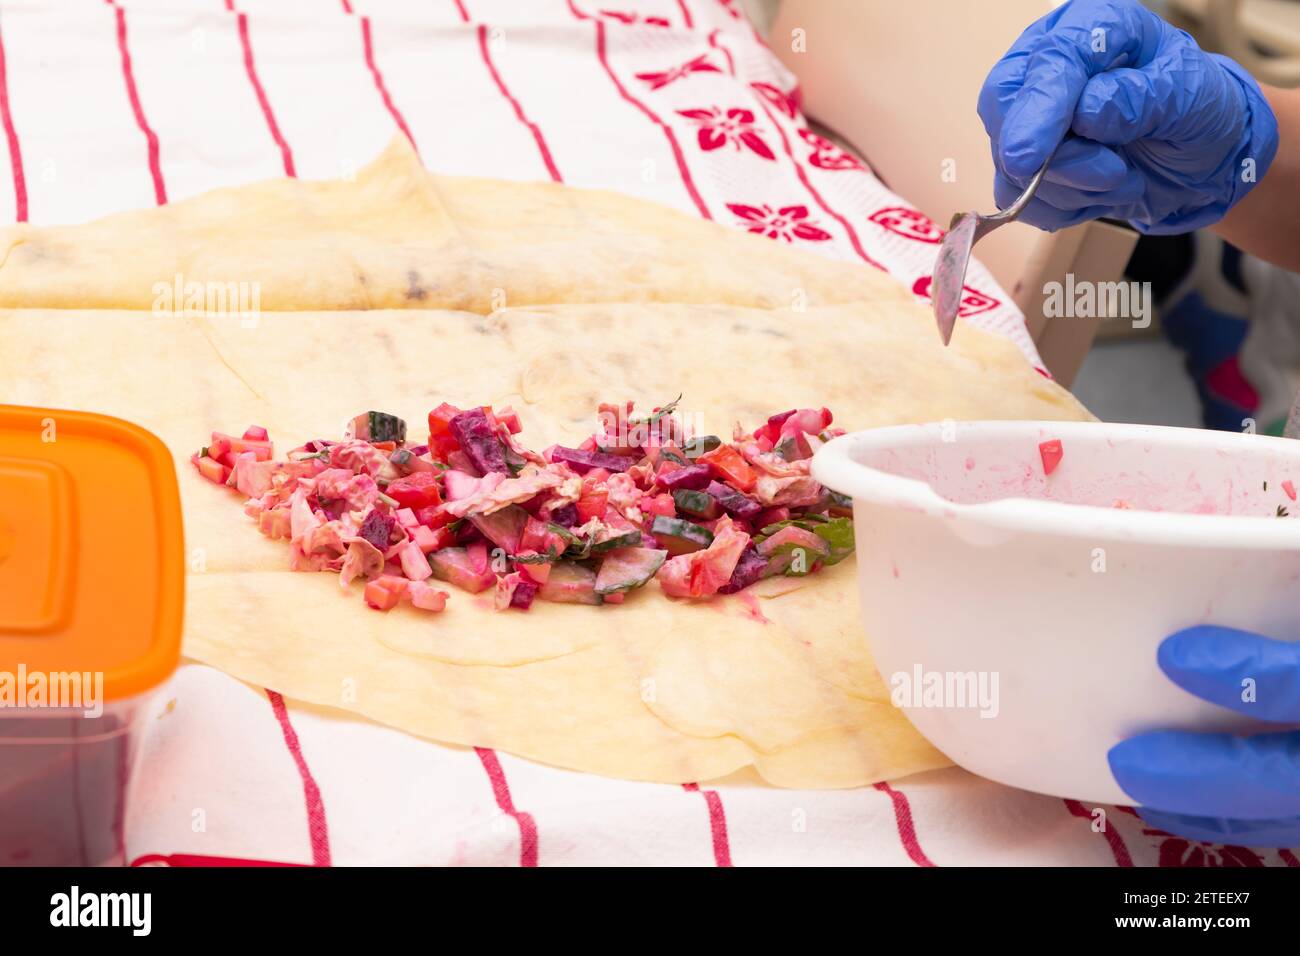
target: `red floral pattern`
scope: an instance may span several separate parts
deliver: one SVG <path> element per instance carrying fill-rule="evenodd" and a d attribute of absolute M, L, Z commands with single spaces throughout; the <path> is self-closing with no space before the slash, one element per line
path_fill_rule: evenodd
<path fill-rule="evenodd" d="M 958 312 L 959 316 L 964 318 L 990 311 L 1002 304 L 998 300 L 970 286 L 963 286 L 964 292 Z M 932 280 L 931 276 L 923 276 L 914 283 L 912 290 L 914 294 L 929 299 Z"/>
<path fill-rule="evenodd" d="M 859 170 L 865 168 L 856 158 L 830 141 L 805 128 L 798 131 L 800 136 L 813 150 L 807 160 L 815 167 L 828 170 Z"/>
<path fill-rule="evenodd" d="M 670 21 L 662 17 L 649 17 L 641 18 L 635 13 L 621 11 L 601 10 L 597 13 L 604 18 L 616 20 L 626 25 L 630 25 L 639 22 L 652 26 L 665 28 L 671 26 Z"/>
<path fill-rule="evenodd" d="M 775 85 L 762 82 L 754 82 L 749 85 L 753 90 L 772 106 L 786 116 L 792 119 L 797 118 L 801 94 L 797 86 L 788 92 Z"/>
<path fill-rule="evenodd" d="M 1262 867 L 1266 865 L 1264 859 L 1253 850 L 1244 847 L 1206 843 L 1170 834 L 1156 828 L 1143 828 L 1143 835 L 1156 838 L 1158 842 L 1158 865 L 1162 867 L 1207 867 L 1214 868 L 1237 867 Z"/>
<path fill-rule="evenodd" d="M 784 206 L 776 210 L 765 204 L 758 206 L 728 203 L 728 207 L 743 223 L 748 232 L 790 242 L 796 238 L 809 241 L 825 241 L 831 239 L 831 235 L 820 228 L 808 216 L 808 208 L 803 205 Z"/>
<path fill-rule="evenodd" d="M 651 90 L 657 90 L 670 84 L 692 73 L 699 72 L 710 72 L 721 73 L 720 68 L 708 61 L 708 54 L 701 54 L 688 62 L 661 72 L 645 72 L 635 74 L 636 78 L 646 82 Z"/>
<path fill-rule="evenodd" d="M 741 19 L 742 15 L 741 11 L 735 7 L 736 0 L 718 0 L 719 5 L 735 19 Z"/>
<path fill-rule="evenodd" d="M 698 124 L 698 143 L 702 150 L 711 151 L 732 143 L 738 150 L 746 148 L 764 159 L 775 160 L 775 154 L 753 127 L 755 117 L 753 111 L 737 108 L 728 109 L 724 114 L 720 108 L 715 107 L 704 109 L 678 110 L 679 114 Z"/>
<path fill-rule="evenodd" d="M 912 240 L 933 244 L 940 244 L 945 233 L 934 221 L 920 211 L 904 207 L 888 207 L 877 211 L 869 217 L 870 221 L 889 231 Z"/>

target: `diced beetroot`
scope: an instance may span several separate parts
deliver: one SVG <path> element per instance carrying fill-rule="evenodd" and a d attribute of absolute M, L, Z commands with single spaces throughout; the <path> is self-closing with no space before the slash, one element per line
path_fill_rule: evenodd
<path fill-rule="evenodd" d="M 265 441 L 269 440 L 269 435 L 267 431 L 264 427 L 253 425 L 246 429 L 242 436 L 244 439 L 258 441 Z"/>
<path fill-rule="evenodd" d="M 757 482 L 757 475 L 753 468 L 741 455 L 738 451 L 729 445 L 724 444 L 696 458 L 696 463 L 709 465 L 721 480 L 743 492 L 747 492 L 753 489 Z"/>
<path fill-rule="evenodd" d="M 431 576 L 432 572 L 425 554 L 414 540 L 409 540 L 400 549 L 398 555 L 403 573 L 410 581 L 421 581 Z"/>
<path fill-rule="evenodd" d="M 757 528 L 761 529 L 771 524 L 790 519 L 790 508 L 782 506 L 780 507 L 768 508 L 760 513 L 754 523 Z"/>
<path fill-rule="evenodd" d="M 726 594 L 734 593 L 747 587 L 761 579 L 768 563 L 767 559 L 759 554 L 753 545 L 749 545 L 742 553 L 728 583 L 719 588 L 719 593 Z"/>
<path fill-rule="evenodd" d="M 576 472 L 583 474 L 594 468 L 604 468 L 611 472 L 625 472 L 636 462 L 625 456 L 613 455 L 583 448 L 575 449 L 557 445 L 552 448 L 552 461 L 564 461 Z"/>
<path fill-rule="evenodd" d="M 408 446 L 407 449 L 412 455 L 417 456 L 428 454 L 430 450 L 429 446 L 427 444 L 423 445 Z"/>
<path fill-rule="evenodd" d="M 1063 449 L 1061 440 L 1057 439 L 1039 443 L 1039 449 L 1044 475 L 1049 476 L 1055 471 L 1063 457 Z"/>
<path fill-rule="evenodd" d="M 771 416 L 766 423 L 754 432 L 756 438 L 764 438 L 774 444 L 779 436 L 785 420 L 796 413 L 796 408 Z"/>
<path fill-rule="evenodd" d="M 516 585 L 510 601 L 510 606 L 526 610 L 530 608 L 539 589 L 540 585 L 521 576 Z"/>
<path fill-rule="evenodd" d="M 372 509 L 363 521 L 358 531 L 358 536 L 369 542 L 377 549 L 382 552 L 388 549 L 393 531 L 397 522 L 393 516 L 384 514 L 377 510 Z"/>
<path fill-rule="evenodd" d="M 692 464 L 657 476 L 657 482 L 670 490 L 686 489 L 693 490 L 701 490 L 707 488 L 710 482 L 711 470 L 707 464 Z"/>
<path fill-rule="evenodd" d="M 439 489 L 437 475 L 430 471 L 419 471 L 389 483 L 385 490 L 386 494 L 398 502 L 400 506 L 413 509 L 439 505 L 443 500 Z"/>
<path fill-rule="evenodd" d="M 456 470 L 474 477 L 480 477 L 480 472 L 478 468 L 467 454 L 463 451 L 458 449 L 449 453 L 446 457 L 446 461 L 450 468 Z"/>
<path fill-rule="evenodd" d="M 707 492 L 716 499 L 724 510 L 729 514 L 737 518 L 750 519 L 757 517 L 763 509 L 760 503 L 727 485 L 714 481 L 707 486 Z"/>
<path fill-rule="evenodd" d="M 496 434 L 483 409 L 475 408 L 461 413 L 450 420 L 448 426 L 452 435 L 482 474 L 493 472 L 508 474 L 503 444 Z"/>
<path fill-rule="evenodd" d="M 567 528 L 573 527 L 577 522 L 578 516 L 576 508 L 573 504 L 567 504 L 551 512 L 551 521 L 557 524 Z"/>

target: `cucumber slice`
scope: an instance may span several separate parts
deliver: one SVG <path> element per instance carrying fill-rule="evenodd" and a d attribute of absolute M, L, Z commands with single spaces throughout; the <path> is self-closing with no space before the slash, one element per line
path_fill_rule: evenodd
<path fill-rule="evenodd" d="M 633 547 L 640 545 L 642 540 L 642 535 L 639 529 L 628 529 L 606 528 L 598 532 L 591 544 L 590 553 L 601 553 L 611 551 L 615 549 Z"/>
<path fill-rule="evenodd" d="M 759 554 L 769 559 L 768 574 L 781 573 L 796 576 L 802 576 L 811 572 L 817 561 L 824 561 L 830 554 L 831 548 L 828 542 L 813 532 L 794 526 L 788 526 L 758 543 L 756 547 Z M 803 559 L 796 564 L 795 559 L 800 551 Z"/>
<path fill-rule="evenodd" d="M 707 548 L 713 543 L 714 536 L 708 529 L 681 519 L 657 515 L 653 521 L 650 530 L 656 541 L 673 556 L 680 555 Z"/>
<path fill-rule="evenodd" d="M 704 491 L 680 489 L 672 492 L 677 511 L 701 519 L 711 520 L 719 517 L 721 513 L 721 506 L 716 498 Z"/>
<path fill-rule="evenodd" d="M 603 603 L 603 597 L 595 591 L 597 574 L 591 568 L 569 561 L 560 561 L 553 566 L 546 583 L 541 586 L 537 596 L 543 600 L 560 603 L 574 603 L 596 605 Z"/>
<path fill-rule="evenodd" d="M 715 435 L 694 436 L 685 446 L 684 450 L 688 457 L 694 459 L 700 455 L 714 450 L 722 444 L 721 439 Z"/>
<path fill-rule="evenodd" d="M 599 595 L 630 591 L 647 583 L 662 566 L 668 555 L 666 550 L 635 547 L 625 547 L 610 551 L 603 560 L 595 582 L 595 592 Z"/>
<path fill-rule="evenodd" d="M 373 442 L 393 441 L 400 443 L 406 440 L 406 422 L 399 417 L 386 413 L 375 411 L 369 411 L 353 418 L 347 428 L 346 437 Z"/>

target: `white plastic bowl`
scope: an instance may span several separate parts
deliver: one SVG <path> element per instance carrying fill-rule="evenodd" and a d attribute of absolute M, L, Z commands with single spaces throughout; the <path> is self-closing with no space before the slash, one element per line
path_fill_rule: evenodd
<path fill-rule="evenodd" d="M 1134 733 L 1164 728 L 1251 733 L 1263 726 L 1194 698 L 1171 683 L 1156 666 L 1156 647 L 1170 633 L 1202 622 L 1252 630 L 1283 640 L 1300 640 L 1300 518 L 1278 518 L 1279 505 L 1300 516 L 1283 483 L 1300 484 L 1300 440 L 1150 426 L 1040 422 L 946 423 L 883 428 L 844 436 L 821 448 L 811 466 L 818 481 L 853 498 L 862 615 L 876 663 L 916 728 L 956 763 L 984 777 L 1029 790 L 1100 803 L 1132 803 L 1108 770 L 1107 750 Z M 1064 455 L 1053 474 L 1045 476 L 1039 444 L 1060 438 Z M 956 693 L 982 678 L 991 708 Z M 927 700 L 910 688 L 942 679 L 950 693 Z"/>

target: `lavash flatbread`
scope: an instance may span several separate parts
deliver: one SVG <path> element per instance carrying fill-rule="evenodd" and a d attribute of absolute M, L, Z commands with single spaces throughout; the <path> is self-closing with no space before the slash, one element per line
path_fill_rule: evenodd
<path fill-rule="evenodd" d="M 696 604 L 669 600 L 653 582 L 618 607 L 536 604 L 529 613 L 492 611 L 489 599 L 453 590 L 447 611 L 437 616 L 402 608 L 385 615 L 368 610 L 355 592 L 341 596 L 335 575 L 289 572 L 284 542 L 264 540 L 241 512 L 238 496 L 203 481 L 185 461 L 211 431 L 265 424 L 282 450 L 314 437 L 336 437 L 345 418 L 370 407 L 401 414 L 418 436 L 425 412 L 440 402 L 511 404 L 520 412 L 528 445 L 577 440 L 592 431 L 596 402 L 635 399 L 643 409 L 683 393 L 682 410 L 719 435 L 785 406 L 827 404 L 847 429 L 948 417 L 1077 419 L 1089 416 L 1065 391 L 1034 372 L 1008 341 L 960 328 L 951 349 L 941 348 L 926 310 L 909 303 L 870 302 L 797 311 L 638 302 L 507 309 L 490 315 L 434 310 L 266 313 L 249 329 L 236 317 L 158 317 L 145 312 L 14 310 L 0 311 L 0 394 L 16 403 L 90 409 L 131 419 L 160 435 L 178 459 L 190 557 L 185 653 L 243 679 L 306 701 L 338 707 L 434 740 L 494 747 L 551 764 L 623 778 L 669 782 L 712 779 L 752 764 L 767 782 L 785 787 L 849 787 L 948 764 L 892 707 L 861 633 L 852 560 L 805 579 L 767 581 L 753 593 Z"/>

